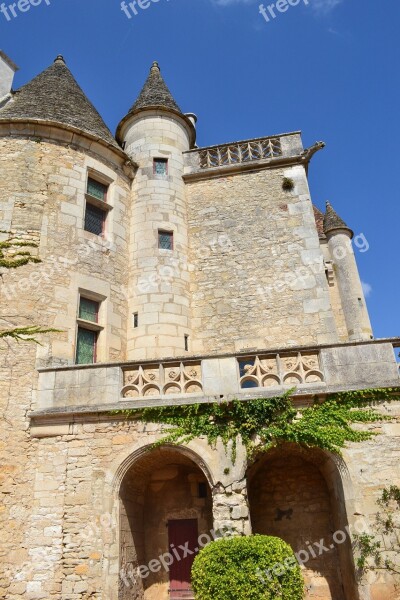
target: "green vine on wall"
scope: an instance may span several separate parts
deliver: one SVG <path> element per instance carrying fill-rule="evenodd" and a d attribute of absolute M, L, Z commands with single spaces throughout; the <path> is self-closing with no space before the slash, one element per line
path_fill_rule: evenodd
<path fill-rule="evenodd" d="M 371 404 L 400 399 L 400 390 L 387 388 L 345 392 L 332 395 L 324 402 L 314 401 L 311 407 L 296 409 L 292 403 L 293 390 L 289 390 L 283 395 L 271 398 L 259 398 L 246 401 L 234 400 L 228 402 L 118 410 L 112 413 L 123 415 L 127 418 L 169 426 L 168 433 L 152 447 L 159 446 L 166 443 L 185 444 L 198 437 L 206 437 L 210 446 L 214 447 L 219 437 L 226 447 L 232 441 L 232 459 L 235 463 L 237 438 L 240 437 L 250 457 L 259 451 L 265 451 L 284 442 L 292 442 L 309 448 L 313 447 L 339 454 L 347 442 L 359 442 L 370 439 L 377 433 L 353 429 L 352 425 L 374 423 L 392 419 L 372 408 Z"/>
<path fill-rule="evenodd" d="M 38 326 L 32 325 L 34 326 L 17 327 L 12 329 L 4 330 L 0 330 L 0 339 L 9 338 L 16 340 L 16 341 L 31 342 L 41 345 L 40 341 L 35 337 L 40 334 L 53 333 L 58 333 L 62 331 L 57 329 L 51 328 L 45 328 Z"/>
<path fill-rule="evenodd" d="M 29 263 L 41 263 L 40 259 L 32 255 L 30 251 L 26 248 L 37 248 L 38 246 L 36 242 L 21 241 L 11 238 L 4 241 L 0 241 L 0 268 L 13 269 L 23 266 Z M 7 233 L 2 231 L 1 233 Z"/>
<path fill-rule="evenodd" d="M 385 571 L 396 577 L 396 585 L 400 587 L 400 489 L 397 485 L 392 485 L 381 490 L 380 496 L 377 501 L 378 509 L 372 529 L 370 533 L 366 532 L 355 536 L 355 544 L 356 548 L 359 552 L 359 556 L 357 560 L 357 565 L 363 574 L 365 574 L 370 571 L 374 572 Z"/>
<path fill-rule="evenodd" d="M 16 239 L 10 236 L 5 240 L 0 242 L 0 276 L 1 274 L 1 269 L 16 269 L 30 263 L 36 264 L 41 262 L 40 258 L 33 256 L 31 252 L 28 248 L 38 248 L 38 243 Z M 0 330 L 0 339 L 10 338 L 17 341 L 32 342 L 40 345 L 40 343 L 36 336 L 40 334 L 53 333 L 60 332 L 60 330 L 33 325 L 29 326 L 15 327 L 11 329 Z M 9 234 L 9 232 L 1 230 L 0 233 L 5 233 Z"/>

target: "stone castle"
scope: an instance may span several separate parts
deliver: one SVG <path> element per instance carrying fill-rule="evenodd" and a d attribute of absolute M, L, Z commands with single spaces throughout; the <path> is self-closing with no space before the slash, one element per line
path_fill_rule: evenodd
<path fill-rule="evenodd" d="M 259 533 L 281 536 L 297 551 L 355 525 L 359 517 L 372 522 L 380 489 L 399 480 L 400 421 L 377 423 L 375 439 L 348 445 L 340 458 L 318 450 L 283 445 L 249 463 L 241 446 L 234 465 L 222 445 L 213 450 L 202 437 L 183 446 L 166 445 L 150 449 L 162 434 L 159 426 L 122 418 L 113 410 L 276 396 L 293 387 L 298 407 L 338 391 L 400 386 L 394 348 L 400 345 L 399 339 L 374 339 L 355 257 L 352 231 L 328 203 L 325 215 L 312 203 L 308 182 L 309 161 L 324 144 L 303 148 L 300 131 L 200 148 L 196 146 L 196 115 L 181 112 L 154 62 L 142 91 L 113 136 L 59 55 L 51 66 L 17 91 L 11 90 L 16 66 L 3 52 L 0 56 L 0 236 L 34 244 L 30 250 L 41 262 L 1 272 L 0 327 L 36 325 L 61 331 L 40 336 L 41 345 L 1 340 L 0 391 L 1 414 L 0 461 L 1 503 L 0 598 L 32 600 L 173 600 L 192 597 L 187 560 L 152 569 L 153 559 L 224 526 L 242 534 Z M 304 566 L 308 600 L 389 600 L 397 597 L 389 577 L 358 579 L 349 534 L 344 541 L 311 558 Z M 400 418 L 400 406 L 393 402 L 380 410 Z"/>

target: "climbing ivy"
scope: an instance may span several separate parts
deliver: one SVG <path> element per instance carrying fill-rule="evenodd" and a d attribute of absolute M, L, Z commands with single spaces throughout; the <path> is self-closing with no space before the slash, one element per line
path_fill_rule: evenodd
<path fill-rule="evenodd" d="M 292 404 L 293 389 L 280 396 L 269 398 L 259 398 L 245 401 L 237 400 L 219 403 L 210 403 L 122 410 L 112 413 L 123 415 L 127 418 L 137 418 L 145 422 L 169 426 L 168 433 L 153 446 L 158 446 L 166 443 L 183 444 L 199 437 L 206 437 L 210 446 L 214 447 L 219 437 L 226 447 L 232 441 L 232 460 L 235 461 L 237 440 L 239 435 L 250 457 L 260 451 L 265 451 L 284 442 L 291 442 L 307 447 L 315 447 L 339 454 L 347 442 L 359 442 L 370 439 L 376 434 L 370 431 L 355 430 L 352 425 L 356 423 L 372 423 L 391 419 L 369 405 L 400 398 L 400 389 L 386 389 L 371 389 L 333 394 L 322 402 L 315 398 L 310 407 L 297 409 Z"/>
<path fill-rule="evenodd" d="M 0 242 L 0 276 L 1 274 L 1 269 L 16 269 L 30 263 L 38 264 L 42 261 L 38 258 L 33 256 L 28 248 L 38 248 L 38 243 L 16 239 L 9 235 L 7 239 Z M 33 325 L 34 326 L 16 327 L 10 329 L 0 330 L 0 339 L 10 338 L 19 341 L 25 341 L 40 344 L 36 336 L 40 334 L 59 332 L 60 330 L 49 328 L 45 328 Z M 1 230 L 0 233 L 5 233 L 9 234 L 9 232 Z"/>
<path fill-rule="evenodd" d="M 53 333 L 57 333 L 61 331 L 57 329 L 51 328 L 45 328 L 38 326 L 27 326 L 25 327 L 19 327 L 11 329 L 5 330 L 0 330 L 0 339 L 9 338 L 13 339 L 17 341 L 32 342 L 41 345 L 39 341 L 36 336 L 40 334 Z"/>
<path fill-rule="evenodd" d="M 9 238 L 4 241 L 0 241 L 0 268 L 13 269 L 23 266 L 29 263 L 41 263 L 40 259 L 32 255 L 30 251 L 26 248 L 38 248 L 37 244 L 33 242 L 21 241 Z"/>
<path fill-rule="evenodd" d="M 379 509 L 375 517 L 375 521 L 372 527 L 372 533 L 365 532 L 355 536 L 355 546 L 359 553 L 357 564 L 363 575 L 370 571 L 373 572 L 385 571 L 395 577 L 397 587 L 400 587 L 400 488 L 394 484 L 381 490 L 380 496 L 377 501 Z M 391 542 L 388 544 L 384 542 Z"/>

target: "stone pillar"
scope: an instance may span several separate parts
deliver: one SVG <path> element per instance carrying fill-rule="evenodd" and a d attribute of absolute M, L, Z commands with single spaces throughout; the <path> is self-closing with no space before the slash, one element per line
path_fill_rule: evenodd
<path fill-rule="evenodd" d="M 220 531 L 222 536 L 226 533 L 232 535 L 238 536 L 251 534 L 251 526 L 247 492 L 247 484 L 246 478 L 234 482 L 225 487 L 219 482 L 213 490 L 213 514 L 214 524 L 213 526 L 215 531 Z"/>
<path fill-rule="evenodd" d="M 221 440 L 217 442 L 214 478 L 215 483 L 212 489 L 213 503 L 213 530 L 221 532 L 220 536 L 229 535 L 251 535 L 251 525 L 247 491 L 247 481 L 246 477 L 247 467 L 247 452 L 239 436 L 236 441 L 236 457 L 233 464 L 232 459 L 232 447 L 231 443 L 225 448 Z"/>
<path fill-rule="evenodd" d="M 328 244 L 338 285 L 343 312 L 350 341 L 368 340 L 373 337 L 371 325 L 360 278 L 351 242 L 352 232 L 349 228 L 339 228 L 327 232 Z"/>

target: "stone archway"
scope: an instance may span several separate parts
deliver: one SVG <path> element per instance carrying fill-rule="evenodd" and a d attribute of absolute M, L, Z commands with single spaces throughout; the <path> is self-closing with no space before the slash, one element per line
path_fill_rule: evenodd
<path fill-rule="evenodd" d="M 330 456 L 320 451 L 308 451 L 289 444 L 271 451 L 257 460 L 248 470 L 248 485 L 250 510 L 253 533 L 279 536 L 289 543 L 302 560 L 306 559 L 303 572 L 308 590 L 307 600 L 355 600 L 359 598 L 355 581 L 355 573 L 348 527 L 343 487 L 339 470 Z"/>
<path fill-rule="evenodd" d="M 170 543 L 172 527 L 182 524 L 182 534 L 187 542 L 185 530 L 188 526 L 193 535 L 193 524 L 199 536 L 209 535 L 212 528 L 212 496 L 207 474 L 201 469 L 201 459 L 186 449 L 170 446 L 164 446 L 140 454 L 124 475 L 120 488 L 120 555 L 119 600 L 129 600 L 133 598 L 147 600 L 167 600 L 171 598 L 191 598 L 188 594 L 180 595 L 179 590 L 170 594 L 170 579 L 177 563 L 183 564 L 183 552 Z M 188 547 L 191 552 L 199 547 L 192 542 Z M 172 558 L 164 557 L 168 552 Z"/>

